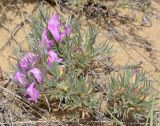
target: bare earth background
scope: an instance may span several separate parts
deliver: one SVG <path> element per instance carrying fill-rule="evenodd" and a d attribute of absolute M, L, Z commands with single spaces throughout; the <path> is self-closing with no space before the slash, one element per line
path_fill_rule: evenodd
<path fill-rule="evenodd" d="M 109 43 L 113 44 L 113 48 L 114 50 L 112 56 L 113 56 L 114 64 L 119 65 L 131 64 L 135 63 L 135 64 L 140 62 L 141 61 L 143 62 L 142 67 L 143 65 L 144 70 L 150 72 L 151 77 L 155 79 L 159 84 L 160 80 L 160 71 L 159 73 L 160 67 L 160 20 L 154 19 L 153 17 L 152 22 L 152 26 L 150 27 L 144 27 L 139 31 L 139 35 L 140 35 L 148 40 L 152 45 L 153 52 L 147 52 L 145 49 L 141 48 L 135 48 L 138 50 L 136 50 L 131 47 L 126 47 L 125 50 L 120 45 L 116 40 L 113 40 Z M 30 0 L 29 2 L 24 3 L 23 7 L 18 10 L 12 10 L 12 7 L 6 11 L 7 16 L 9 21 L 5 20 L 5 25 L 12 31 L 16 26 L 18 24 L 31 14 L 31 12 L 35 5 L 34 0 Z M 6 47 L 4 51 L 0 55 L 0 66 L 3 72 L 9 74 L 12 72 L 10 65 L 14 65 L 15 61 L 11 58 L 9 57 L 14 57 L 12 49 L 17 46 L 13 40 L 10 45 Z M 20 31 L 19 31 L 15 37 L 16 40 L 22 47 L 27 48 L 27 41 L 25 37 L 26 31 L 29 31 L 28 25 L 24 25 Z M 9 33 L 3 28 L 0 27 L 0 48 L 7 42 L 9 37 L 10 37 Z M 99 37 L 99 39 L 107 39 L 107 32 L 103 29 L 102 32 Z M 160 87 L 159 85 L 155 85 L 155 86 L 160 92 Z M 131 56 L 133 57 L 131 59 L 130 55 Z"/>

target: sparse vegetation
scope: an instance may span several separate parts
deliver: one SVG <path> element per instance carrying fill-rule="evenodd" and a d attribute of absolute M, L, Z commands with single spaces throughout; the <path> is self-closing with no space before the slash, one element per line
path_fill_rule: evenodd
<path fill-rule="evenodd" d="M 108 30 L 116 39 L 118 41 L 124 42 L 123 44 L 127 43 L 121 35 L 116 30 L 117 26 L 111 21 L 114 17 L 119 22 L 130 27 L 134 26 L 133 21 L 130 17 L 118 15 L 120 14 L 115 9 L 128 8 L 142 13 L 142 19 L 147 18 L 143 15 L 151 16 L 152 10 L 151 1 L 141 0 L 130 1 L 126 0 L 122 1 L 79 0 L 71 1 L 57 0 L 53 2 L 59 9 L 63 11 L 67 8 L 72 8 L 76 7 L 76 11 L 77 15 L 73 16 L 73 15 L 64 18 L 54 11 L 54 13 L 51 11 L 49 6 L 44 6 L 42 1 L 35 14 L 28 19 L 30 30 L 26 36 L 29 48 L 25 50 L 19 46 L 15 52 L 17 64 L 12 75 L 11 79 L 14 83 L 14 92 L 12 92 L 6 88 L 2 87 L 3 90 L 12 95 L 20 101 L 19 107 L 21 107 L 29 110 L 34 117 L 32 122 L 46 118 L 47 121 L 55 125 L 61 124 L 64 125 L 68 124 L 69 125 L 95 125 L 92 123 L 97 123 L 97 125 L 116 125 L 125 126 L 140 125 L 151 126 L 156 125 L 155 113 L 154 108 L 158 100 L 158 91 L 152 86 L 153 82 L 153 78 L 150 78 L 143 68 L 136 65 L 130 67 L 126 65 L 121 68 L 116 69 L 112 59 L 112 51 L 115 48 L 109 40 L 101 41 L 98 36 L 103 26 L 107 24 Z M 87 27 L 83 27 L 83 23 L 81 17 L 82 15 L 93 20 Z M 96 25 L 93 23 L 95 19 L 99 21 Z M 52 123 L 52 119 L 54 117 L 56 121 Z M 99 8 L 101 10 L 94 11 Z M 145 49 L 149 46 L 145 45 Z M 90 7 L 94 10 L 89 10 Z M 127 20 L 131 23 L 126 23 Z M 10 123 L 6 122 L 4 125 Z"/>

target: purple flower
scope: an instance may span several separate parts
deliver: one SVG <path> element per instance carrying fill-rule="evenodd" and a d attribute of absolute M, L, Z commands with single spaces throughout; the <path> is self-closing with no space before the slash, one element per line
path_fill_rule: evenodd
<path fill-rule="evenodd" d="M 64 28 L 65 33 L 68 37 L 70 35 L 72 31 L 71 27 L 68 26 Z"/>
<path fill-rule="evenodd" d="M 52 63 L 55 62 L 59 63 L 62 62 L 62 58 L 59 58 L 57 54 L 57 53 L 52 50 L 51 49 L 48 53 L 47 61 L 49 66 L 51 66 Z"/>
<path fill-rule="evenodd" d="M 42 74 L 38 68 L 34 68 L 32 69 L 27 73 L 32 73 L 33 75 L 36 79 L 39 84 L 42 84 L 43 78 Z"/>
<path fill-rule="evenodd" d="M 62 40 L 66 35 L 70 35 L 71 31 L 71 28 L 69 27 L 65 27 L 63 31 L 61 33 L 60 31 L 61 25 L 58 14 L 55 13 L 49 20 L 48 24 L 48 28 L 51 33 L 52 34 L 54 38 L 57 42 Z"/>
<path fill-rule="evenodd" d="M 34 83 L 31 83 L 29 87 L 28 87 L 26 91 L 25 96 L 26 96 L 30 97 L 28 99 L 29 101 L 33 101 L 33 102 L 37 103 L 39 98 L 40 98 L 40 94 L 38 90 L 34 87 Z"/>
<path fill-rule="evenodd" d="M 32 67 L 36 62 L 38 59 L 38 55 L 34 55 L 34 54 L 30 52 L 28 53 L 20 60 L 19 65 L 20 69 L 24 71 L 28 71 L 31 65 Z"/>
<path fill-rule="evenodd" d="M 24 58 L 22 58 L 19 63 L 20 70 L 21 69 L 25 71 L 29 69 L 29 65 L 27 60 Z"/>
<path fill-rule="evenodd" d="M 48 31 L 46 27 L 45 29 L 42 33 L 42 37 L 41 44 L 43 44 L 48 50 L 51 49 L 51 48 L 54 44 L 55 42 L 53 40 L 49 40 L 47 34 Z"/>
<path fill-rule="evenodd" d="M 14 77 L 11 78 L 12 80 L 17 82 L 21 84 L 21 85 L 25 87 L 27 85 L 26 76 L 26 75 L 18 71 L 17 71 Z"/>
<path fill-rule="evenodd" d="M 60 26 L 61 26 L 59 18 L 57 14 L 54 14 L 49 20 L 48 24 L 48 28 L 51 33 L 56 41 L 60 41 L 60 37 L 59 32 Z"/>
<path fill-rule="evenodd" d="M 64 27 L 64 32 L 63 30 L 60 34 L 60 38 L 62 39 L 66 36 L 69 36 L 70 35 L 72 31 L 71 27 Z"/>

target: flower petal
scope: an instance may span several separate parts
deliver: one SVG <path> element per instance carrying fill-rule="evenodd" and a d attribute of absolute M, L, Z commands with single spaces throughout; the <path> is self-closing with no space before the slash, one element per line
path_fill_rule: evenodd
<path fill-rule="evenodd" d="M 63 28 L 65 29 L 61 32 L 60 31 L 61 26 L 61 22 L 60 22 L 58 14 L 54 13 L 54 14 L 49 20 L 48 24 L 48 28 L 51 33 L 56 41 L 59 42 L 57 41 L 62 41 L 65 36 L 69 36 L 70 35 L 72 30 L 71 27 L 68 26 Z"/>
<path fill-rule="evenodd" d="M 39 98 L 40 98 L 40 94 L 38 90 L 34 87 L 34 83 L 31 83 L 29 87 L 28 87 L 26 91 L 26 95 L 29 96 L 28 100 L 31 101 L 35 102 L 36 103 L 37 103 Z"/>
<path fill-rule="evenodd" d="M 29 69 L 29 64 L 26 58 L 22 58 L 19 63 L 19 67 L 23 70 L 25 71 Z"/>
<path fill-rule="evenodd" d="M 69 26 L 65 27 L 64 28 L 65 33 L 68 37 L 71 33 L 72 31 L 72 28 Z"/>
<path fill-rule="evenodd" d="M 48 31 L 46 27 L 45 29 L 42 33 L 42 40 L 41 41 L 42 43 L 48 50 L 51 49 L 51 48 L 54 44 L 55 42 L 51 40 L 48 39 L 47 33 Z"/>
<path fill-rule="evenodd" d="M 12 80 L 17 82 L 21 84 L 20 85 L 24 86 L 24 88 L 27 84 L 26 77 L 26 75 L 18 71 L 17 71 L 14 77 L 11 78 Z"/>
<path fill-rule="evenodd" d="M 49 66 L 51 66 L 52 63 L 55 62 L 59 63 L 62 62 L 62 58 L 59 58 L 57 54 L 57 53 L 52 50 L 51 49 L 48 53 L 47 61 Z"/>
<path fill-rule="evenodd" d="M 42 84 L 43 80 L 43 78 L 42 74 L 38 68 L 34 68 L 32 69 L 27 73 L 32 73 L 36 79 L 38 83 Z"/>
<path fill-rule="evenodd" d="M 71 33 L 72 29 L 69 27 L 65 27 L 64 29 L 60 34 L 60 41 L 62 41 L 65 36 L 69 36 Z"/>
<path fill-rule="evenodd" d="M 20 69 L 24 71 L 28 71 L 31 65 L 32 67 L 36 62 L 38 60 L 39 56 L 34 54 L 30 52 L 28 53 L 20 60 L 19 65 Z"/>
<path fill-rule="evenodd" d="M 60 41 L 60 35 L 59 30 L 61 25 L 58 14 L 55 13 L 49 20 L 48 24 L 48 28 L 51 33 L 56 41 Z"/>

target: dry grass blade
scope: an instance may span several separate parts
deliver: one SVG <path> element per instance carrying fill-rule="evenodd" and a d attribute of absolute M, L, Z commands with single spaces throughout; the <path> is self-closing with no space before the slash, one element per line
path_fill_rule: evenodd
<path fill-rule="evenodd" d="M 43 96 L 45 97 L 48 107 L 48 112 L 51 112 L 51 108 L 48 100 L 46 96 L 46 95 Z"/>
<path fill-rule="evenodd" d="M 153 120 L 154 114 L 154 106 L 155 102 L 155 98 L 154 96 L 151 108 L 147 118 L 145 126 L 148 126 L 149 123 L 149 126 L 154 126 L 154 118 Z M 149 121 L 150 119 L 150 123 Z"/>
<path fill-rule="evenodd" d="M 38 114 L 38 115 L 47 120 L 43 115 L 33 109 L 32 108 L 31 106 L 24 102 L 23 102 L 23 99 L 21 97 L 10 90 L 6 88 L 4 88 L 4 87 L 0 85 L 0 89 L 1 89 L 9 94 L 16 97 L 13 98 L 15 98 L 21 102 L 22 102 L 24 103 L 22 104 L 24 104 Z"/>
<path fill-rule="evenodd" d="M 114 119 L 115 123 L 116 123 L 120 126 L 126 126 L 122 123 L 124 122 L 119 121 L 116 117 L 113 116 L 111 112 L 107 109 L 107 111 L 112 118 Z"/>
<path fill-rule="evenodd" d="M 0 65 L 0 79 L 3 81 L 4 80 L 2 70 Z"/>

